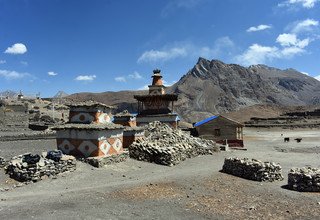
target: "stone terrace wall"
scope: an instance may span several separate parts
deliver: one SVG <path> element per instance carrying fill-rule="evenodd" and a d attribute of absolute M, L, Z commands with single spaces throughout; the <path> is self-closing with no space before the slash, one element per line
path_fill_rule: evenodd
<path fill-rule="evenodd" d="M 320 169 L 308 167 L 304 167 L 302 168 L 294 168 L 289 171 L 288 176 L 288 188 L 292 189 L 293 190 L 307 192 L 320 192 Z"/>
<path fill-rule="evenodd" d="M 283 180 L 282 171 L 282 169 L 280 165 L 272 162 L 263 162 L 258 160 L 245 158 L 244 159 L 234 158 L 226 158 L 223 165 L 222 172 L 223 172 L 240 177 L 251 180 L 258 181 L 267 181 L 272 182 L 276 180 Z"/>
<path fill-rule="evenodd" d="M 23 112 L 1 112 L 4 110 L 0 110 L 0 126 L 1 124 L 0 130 L 20 129 L 24 129 L 28 128 L 29 118 L 28 114 L 27 114 Z"/>

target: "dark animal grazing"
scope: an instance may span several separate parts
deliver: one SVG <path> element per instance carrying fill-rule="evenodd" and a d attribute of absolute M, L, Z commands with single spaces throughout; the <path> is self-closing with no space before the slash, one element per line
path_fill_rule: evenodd
<path fill-rule="evenodd" d="M 284 142 L 289 142 L 290 140 L 290 138 L 289 137 L 285 137 L 284 140 Z"/>
<path fill-rule="evenodd" d="M 302 139 L 303 138 L 295 138 L 297 139 L 293 139 L 297 141 L 297 143 L 300 143 Z"/>

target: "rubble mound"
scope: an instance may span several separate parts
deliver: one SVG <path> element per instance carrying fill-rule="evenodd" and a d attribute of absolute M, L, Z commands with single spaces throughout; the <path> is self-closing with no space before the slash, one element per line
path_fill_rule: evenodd
<path fill-rule="evenodd" d="M 272 182 L 278 180 L 280 181 L 283 180 L 282 171 L 282 169 L 280 165 L 273 162 L 264 162 L 254 159 L 250 159 L 246 158 L 242 159 L 231 157 L 225 159 L 223 167 L 221 171 L 225 173 L 251 180 L 258 181 L 265 181 Z"/>
<path fill-rule="evenodd" d="M 293 190 L 304 192 L 320 192 L 320 169 L 316 168 L 306 167 L 302 167 L 304 168 L 294 168 L 289 171 L 288 176 L 288 188 L 292 189 Z"/>
<path fill-rule="evenodd" d="M 56 150 L 54 151 L 44 152 L 41 156 L 39 155 L 25 154 L 13 157 L 5 168 L 7 174 L 12 178 L 18 181 L 23 182 L 36 182 L 40 180 L 51 176 L 55 176 L 60 173 L 70 171 L 74 171 L 76 168 L 76 159 L 72 156 L 67 155 L 63 155 L 60 151 Z"/>
<path fill-rule="evenodd" d="M 214 142 L 210 140 L 206 140 L 199 138 L 193 137 L 187 133 L 181 130 L 172 128 L 168 125 L 160 122 L 156 121 L 152 122 L 145 126 L 145 139 L 139 139 L 129 146 L 129 153 L 130 157 L 139 160 L 143 161 L 152 162 L 159 164 L 170 166 L 175 165 L 184 160 L 188 158 L 194 157 L 199 155 L 212 154 L 215 152 L 219 151 L 219 148 L 215 146 Z"/>

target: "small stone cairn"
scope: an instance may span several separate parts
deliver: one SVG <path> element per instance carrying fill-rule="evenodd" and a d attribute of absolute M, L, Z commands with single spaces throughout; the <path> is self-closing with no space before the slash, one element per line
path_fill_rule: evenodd
<path fill-rule="evenodd" d="M 265 181 L 272 182 L 278 180 L 280 181 L 283 180 L 282 171 L 282 169 L 280 165 L 273 162 L 264 162 L 254 159 L 250 159 L 246 158 L 242 159 L 231 157 L 225 159 L 223 167 L 221 171 L 225 173 L 251 180 L 258 181 Z"/>
<path fill-rule="evenodd" d="M 37 154 L 35 155 L 29 154 L 25 154 L 13 157 L 5 168 L 7 174 L 12 178 L 18 181 L 23 182 L 36 182 L 40 180 L 44 179 L 48 177 L 53 177 L 60 173 L 66 172 L 68 171 L 73 172 L 76 168 L 76 159 L 72 156 L 67 155 L 63 155 L 61 151 L 57 150 L 53 150 L 55 151 L 44 152 L 41 156 Z"/>
<path fill-rule="evenodd" d="M 293 168 L 289 171 L 288 176 L 288 188 L 298 191 L 303 192 L 320 192 L 320 169 L 316 168 L 306 167 L 302 167 L 304 168 Z"/>
<path fill-rule="evenodd" d="M 152 162 L 159 164 L 170 166 L 175 165 L 184 160 L 188 158 L 194 157 L 200 155 L 212 154 L 215 152 L 219 151 L 219 149 L 212 140 L 206 140 L 199 138 L 193 137 L 186 132 L 178 129 L 172 129 L 169 125 L 156 121 L 154 122 L 152 122 L 145 126 L 145 138 L 141 140 L 138 140 L 129 146 L 129 153 L 130 157 L 139 160 L 143 161 Z"/>

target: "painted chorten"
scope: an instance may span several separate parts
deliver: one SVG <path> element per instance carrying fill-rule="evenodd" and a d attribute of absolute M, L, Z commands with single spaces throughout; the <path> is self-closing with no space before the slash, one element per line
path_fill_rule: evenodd
<path fill-rule="evenodd" d="M 56 136 L 57 146 L 64 154 L 69 154 L 77 157 L 81 157 L 85 158 L 90 157 L 98 157 L 103 156 L 118 155 L 123 153 L 123 140 L 124 126 L 112 123 L 111 122 L 111 112 L 113 107 L 105 105 L 101 103 L 91 102 L 85 102 L 81 103 L 67 105 L 70 106 L 69 123 L 53 128 L 57 132 Z"/>
<path fill-rule="evenodd" d="M 152 85 L 149 85 L 149 95 L 135 95 L 134 97 L 138 102 L 138 114 L 136 118 L 136 122 L 138 126 L 144 125 L 149 123 L 153 121 L 159 121 L 170 125 L 176 129 L 178 125 L 179 118 L 177 114 L 173 112 L 174 102 L 177 101 L 178 97 L 176 94 L 166 94 L 165 89 L 166 88 L 163 84 L 162 76 L 160 70 L 157 69 L 153 71 L 152 79 Z"/>

